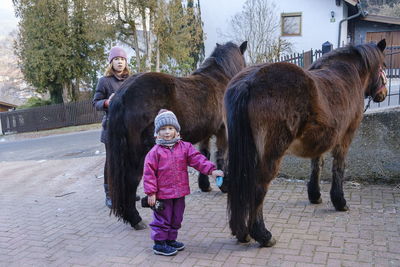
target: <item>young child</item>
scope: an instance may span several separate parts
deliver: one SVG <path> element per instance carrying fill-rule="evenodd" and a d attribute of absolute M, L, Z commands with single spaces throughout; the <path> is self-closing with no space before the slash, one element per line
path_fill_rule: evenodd
<path fill-rule="evenodd" d="M 151 206 L 155 205 L 156 200 L 161 200 L 163 205 L 163 210 L 154 209 L 153 220 L 150 224 L 151 230 L 151 237 L 154 241 L 153 250 L 155 254 L 169 256 L 174 255 L 185 247 L 183 243 L 176 241 L 183 217 L 185 206 L 185 196 L 190 194 L 189 182 L 187 166 L 191 166 L 205 175 L 210 175 L 214 178 L 225 175 L 221 170 L 217 170 L 214 164 L 198 151 L 194 147 L 191 143 L 182 141 L 179 134 L 180 130 L 180 126 L 174 113 L 167 110 L 161 109 L 155 119 L 155 130 L 156 144 L 145 157 L 143 180 L 145 194 L 148 195 L 148 204 Z"/>

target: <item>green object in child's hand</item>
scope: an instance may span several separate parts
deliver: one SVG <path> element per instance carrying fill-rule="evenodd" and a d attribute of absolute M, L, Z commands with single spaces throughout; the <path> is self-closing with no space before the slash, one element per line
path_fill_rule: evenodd
<path fill-rule="evenodd" d="M 219 187 L 221 187 L 223 183 L 223 177 L 221 176 L 217 176 L 216 179 L 216 185 Z"/>

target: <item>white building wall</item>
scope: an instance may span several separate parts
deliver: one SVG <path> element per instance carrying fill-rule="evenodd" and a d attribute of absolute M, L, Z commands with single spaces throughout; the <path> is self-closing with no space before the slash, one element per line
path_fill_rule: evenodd
<path fill-rule="evenodd" d="M 297 52 L 306 51 L 312 49 L 319 49 L 324 42 L 328 41 L 333 44 L 335 49 L 337 46 L 339 21 L 344 18 L 345 12 L 347 13 L 347 9 L 343 3 L 339 6 L 336 5 L 334 0 L 304 0 L 300 1 L 281 0 L 277 5 L 280 13 L 285 13 L 302 12 L 302 32 L 301 36 L 288 36 L 283 38 L 287 40 L 293 44 L 293 52 Z M 348 40 L 343 38 L 347 35 L 347 21 L 342 24 L 342 36 L 341 40 Z M 331 22 L 331 11 L 333 11 L 335 15 L 334 16 L 335 22 Z"/>
<path fill-rule="evenodd" d="M 293 52 L 297 52 L 306 51 L 312 49 L 320 49 L 322 44 L 327 41 L 331 42 L 336 49 L 339 29 L 339 23 L 343 18 L 347 17 L 347 8 L 343 0 L 340 6 L 337 7 L 334 0 L 275 0 L 278 12 L 277 16 L 280 18 L 281 13 L 285 13 L 302 12 L 302 36 L 297 36 L 283 37 L 293 44 Z M 241 11 L 245 0 L 201 0 L 201 7 L 202 17 L 204 24 L 204 31 L 206 35 L 205 45 L 206 51 L 206 57 L 208 57 L 214 48 L 216 43 L 228 41 L 226 37 L 218 33 L 228 32 L 228 28 L 229 22 L 233 15 Z M 342 24 L 341 41 L 347 43 L 347 21 Z M 335 22 L 331 22 L 331 11 L 335 12 Z"/>

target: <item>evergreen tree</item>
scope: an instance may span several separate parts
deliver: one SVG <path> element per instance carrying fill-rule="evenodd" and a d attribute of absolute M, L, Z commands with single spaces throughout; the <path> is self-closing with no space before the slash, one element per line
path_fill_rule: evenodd
<path fill-rule="evenodd" d="M 200 0 L 197 1 L 196 7 L 193 0 L 189 0 L 187 5 L 188 13 L 188 24 L 189 30 L 191 34 L 191 39 L 189 44 L 190 50 L 190 56 L 193 60 L 192 69 L 196 69 L 200 63 L 204 60 L 205 52 L 203 26 L 201 19 Z"/>
<path fill-rule="evenodd" d="M 72 0 L 70 6 L 71 10 L 70 19 L 70 35 L 69 39 L 70 47 L 70 62 L 72 79 L 69 82 L 67 89 L 68 97 L 73 100 L 77 99 L 79 87 L 83 86 L 90 88 L 94 88 L 97 81 L 96 77 L 98 72 L 104 65 L 105 58 L 104 53 L 105 46 L 112 35 L 112 27 L 107 20 L 105 14 L 105 7 L 104 3 L 100 1 L 80 0 Z"/>
<path fill-rule="evenodd" d="M 20 66 L 26 80 L 35 87 L 42 93 L 48 91 L 53 103 L 59 103 L 63 102 L 62 93 L 63 84 L 66 79 L 65 75 L 69 76 L 68 72 L 62 73 L 66 66 L 64 61 L 59 59 L 65 57 L 68 53 L 68 46 L 64 43 L 68 36 L 67 14 L 65 12 L 65 1 L 45 0 L 37 1 L 21 0 L 18 4 L 17 9 L 21 20 L 19 26 L 19 37 L 16 44 L 16 51 L 20 61 Z"/>
<path fill-rule="evenodd" d="M 186 75 L 195 69 L 200 61 L 204 60 L 204 47 L 202 26 L 198 4 L 195 8 L 192 1 L 188 1 L 185 7 L 180 0 L 172 0 L 170 1 L 160 1 L 155 28 L 156 35 L 159 41 L 158 46 L 160 53 L 160 61 L 162 66 L 162 70 L 177 75 Z"/>
<path fill-rule="evenodd" d="M 100 65 L 100 61 L 104 61 L 104 47 L 109 27 L 104 25 L 105 19 L 101 11 L 104 5 L 96 4 L 101 2 L 86 0 L 14 0 L 14 5 L 16 9 L 16 15 L 20 17 L 19 32 L 19 37 L 16 42 L 15 47 L 21 69 L 26 80 L 34 86 L 40 92 L 49 92 L 52 103 L 59 103 L 77 99 L 78 88 L 88 82 L 85 86 L 93 86 L 90 82 Z"/>

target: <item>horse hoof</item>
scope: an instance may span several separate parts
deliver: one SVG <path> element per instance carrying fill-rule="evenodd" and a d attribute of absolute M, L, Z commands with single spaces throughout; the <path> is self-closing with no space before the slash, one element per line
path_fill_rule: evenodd
<path fill-rule="evenodd" d="M 147 229 L 147 225 L 142 221 L 141 221 L 135 225 L 133 225 L 133 228 L 136 230 L 142 230 Z"/>
<path fill-rule="evenodd" d="M 322 202 L 322 198 L 321 197 L 318 199 L 314 200 L 310 199 L 310 201 L 309 199 L 310 203 L 315 204 L 321 204 Z"/>
<path fill-rule="evenodd" d="M 350 208 L 346 205 L 342 207 L 335 207 L 336 211 L 348 211 L 349 209 Z"/>
<path fill-rule="evenodd" d="M 269 241 L 265 243 L 259 245 L 262 247 L 271 247 L 275 245 L 276 243 L 276 242 L 275 238 L 271 237 Z"/>
<path fill-rule="evenodd" d="M 246 243 L 250 242 L 251 238 L 250 235 L 246 234 L 245 236 L 241 237 L 237 237 L 238 241 L 241 243 Z"/>
<path fill-rule="evenodd" d="M 265 248 L 273 247 L 276 243 L 276 239 L 272 237 L 271 238 L 271 239 L 266 242 L 262 243 L 260 243 L 260 247 L 267 247 Z"/>
<path fill-rule="evenodd" d="M 210 187 L 206 188 L 200 188 L 202 192 L 208 192 L 212 191 L 212 188 Z"/>

